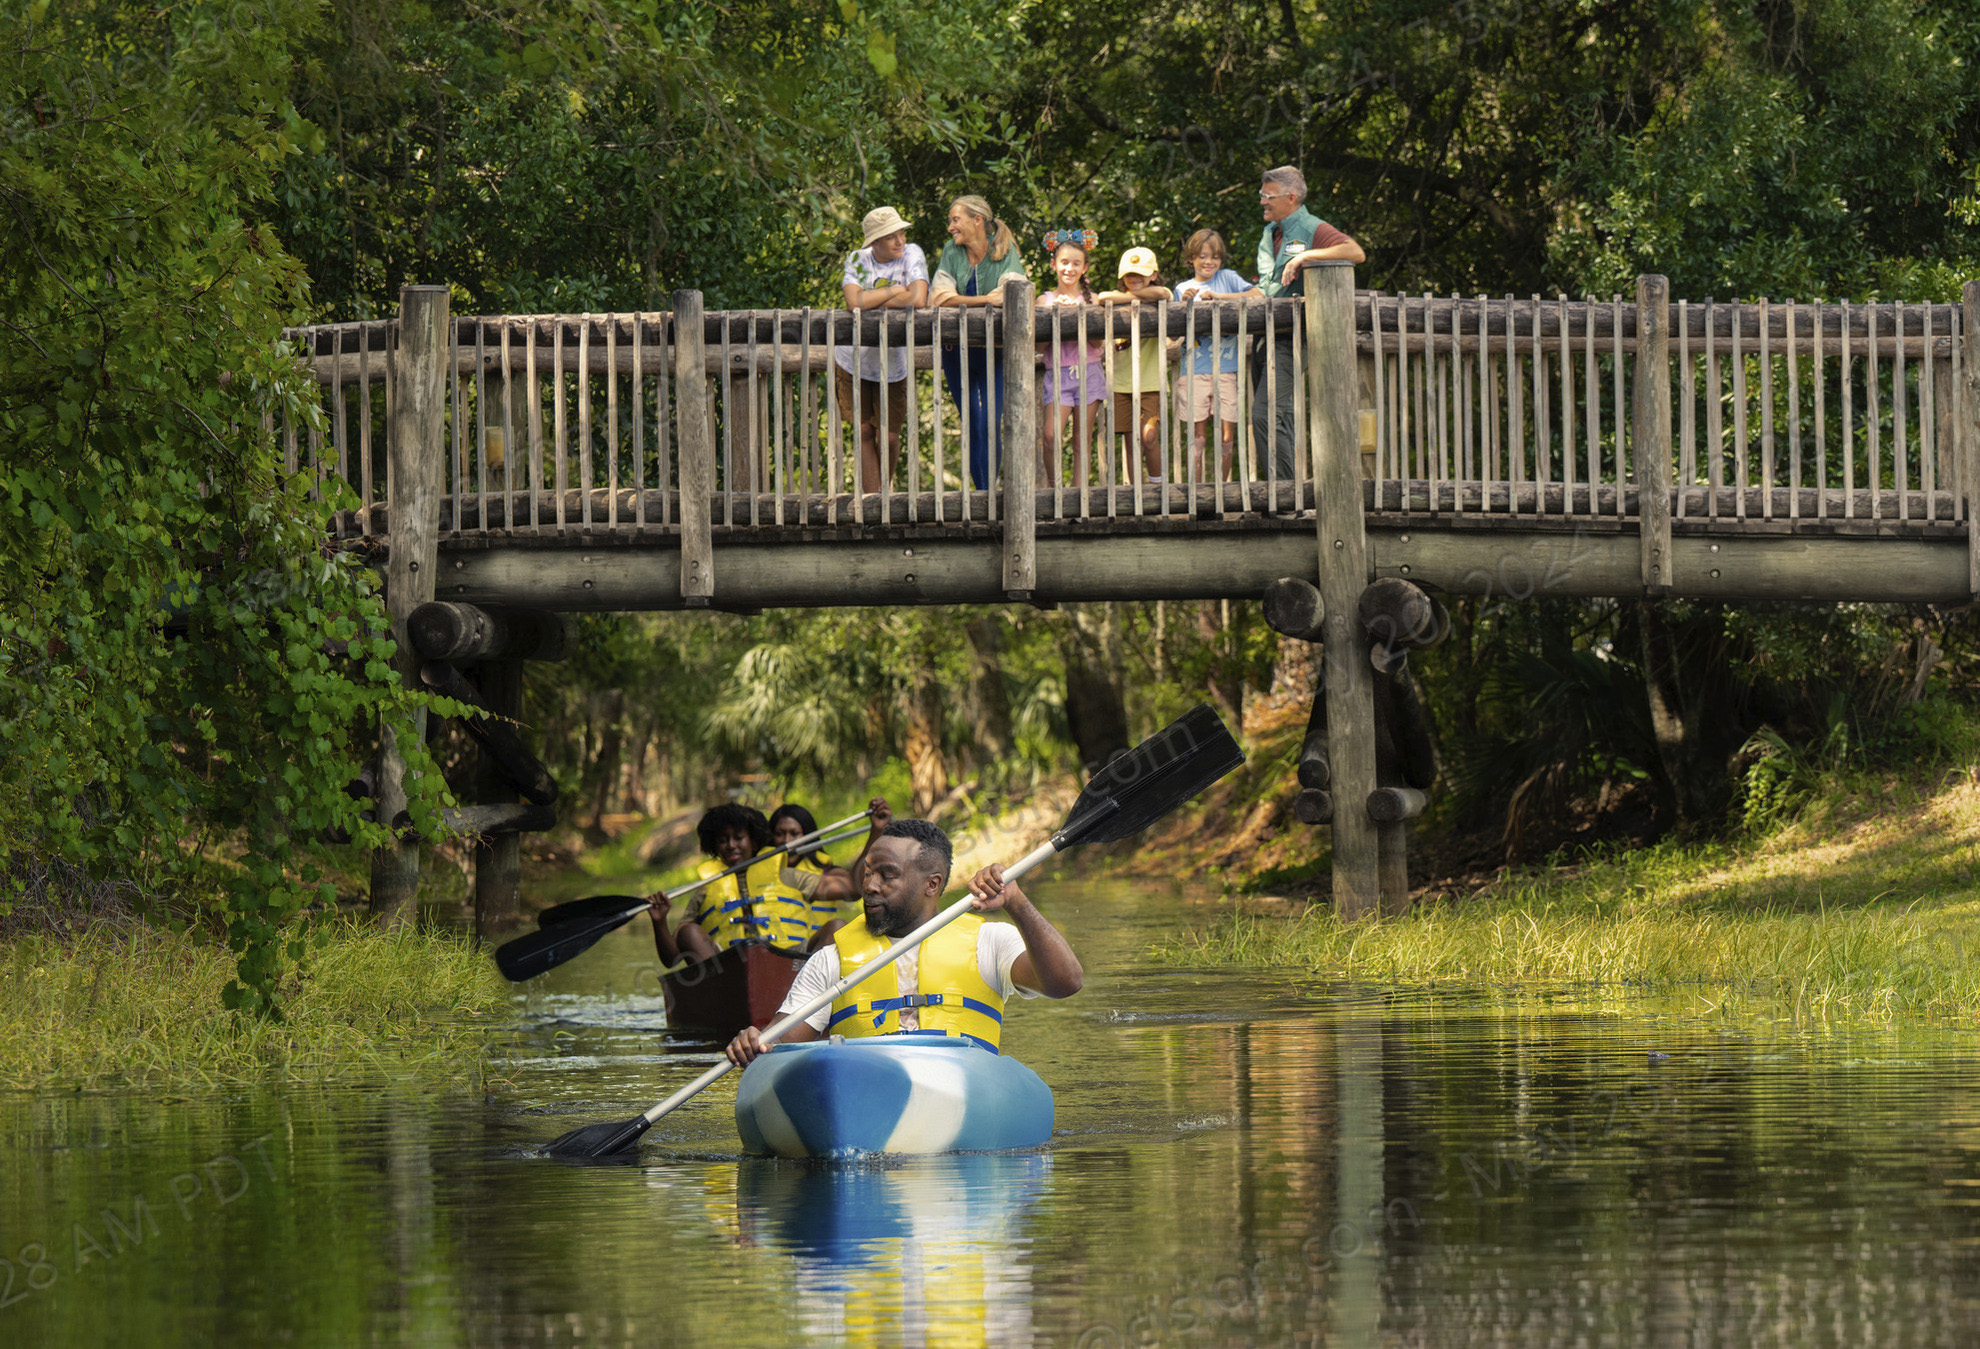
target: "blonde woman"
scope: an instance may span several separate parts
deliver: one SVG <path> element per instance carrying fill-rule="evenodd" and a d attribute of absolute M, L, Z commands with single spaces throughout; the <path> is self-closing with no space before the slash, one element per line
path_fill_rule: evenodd
<path fill-rule="evenodd" d="M 955 198 L 948 210 L 949 243 L 942 248 L 928 294 L 934 307 L 986 307 L 1001 302 L 1001 287 L 1011 279 L 1026 277 L 1020 251 L 1008 226 L 996 218 L 987 201 L 976 194 Z M 1001 458 L 1001 424 L 1005 397 L 999 353 L 970 348 L 966 365 L 963 352 L 953 344 L 943 344 L 942 367 L 949 394 L 963 420 L 972 486 L 987 490 L 992 476 L 990 447 L 994 433 Z M 990 423 L 993 400 L 997 426 L 993 433 Z"/>

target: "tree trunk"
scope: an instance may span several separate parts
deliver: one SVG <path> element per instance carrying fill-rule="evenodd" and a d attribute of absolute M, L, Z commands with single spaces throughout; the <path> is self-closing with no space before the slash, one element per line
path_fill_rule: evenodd
<path fill-rule="evenodd" d="M 594 773 L 591 818 L 585 829 L 586 840 L 596 845 L 607 841 L 601 823 L 613 787 L 617 784 L 624 740 L 621 719 L 624 693 L 614 690 L 601 696 L 600 721 L 602 729 L 592 769 Z"/>
<path fill-rule="evenodd" d="M 1229 601 L 1201 601 L 1197 608 L 1199 634 L 1212 653 L 1206 680 L 1207 690 L 1227 724 L 1241 731 L 1244 702 L 1243 681 L 1228 653 Z"/>
<path fill-rule="evenodd" d="M 1729 755 L 1745 737 L 1721 610 L 1716 606 L 1698 606 L 1686 617 L 1675 620 L 1667 602 L 1640 600 L 1637 613 L 1646 694 L 1665 790 L 1665 803 L 1679 825 L 1710 825 L 1720 820 L 1731 798 Z"/>
<path fill-rule="evenodd" d="M 1085 772 L 1091 775 L 1131 745 L 1121 682 L 1122 654 L 1117 619 L 1111 604 L 1065 605 L 1066 618 L 1061 643 L 1066 673 L 1066 711 L 1068 726 Z"/>
<path fill-rule="evenodd" d="M 949 788 L 948 771 L 942 750 L 941 730 L 942 726 L 941 688 L 932 665 L 924 652 L 924 658 L 915 671 L 907 695 L 905 753 L 910 773 L 914 815 L 924 818 L 946 796 Z"/>
<path fill-rule="evenodd" d="M 986 616 L 967 623 L 965 630 L 972 653 L 974 670 L 971 689 L 971 710 L 977 745 L 983 761 L 992 762 L 1009 757 L 1015 746 L 1008 699 L 1001 660 L 1002 648 L 1002 622 L 998 618 Z"/>

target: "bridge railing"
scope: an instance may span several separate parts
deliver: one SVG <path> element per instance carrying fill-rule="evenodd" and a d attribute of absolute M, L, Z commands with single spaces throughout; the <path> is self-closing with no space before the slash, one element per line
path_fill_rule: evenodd
<path fill-rule="evenodd" d="M 592 534 L 678 527 L 684 451 L 710 453 L 712 525 L 720 530 L 895 523 L 987 523 L 999 520 L 1009 457 L 1000 411 L 1018 384 L 1027 403 L 1063 369 L 1075 383 L 1055 453 L 1029 444 L 1045 520 L 1195 513 L 1222 518 L 1274 499 L 1290 504 L 1292 482 L 1310 480 L 1305 436 L 1294 432 L 1295 474 L 1250 442 L 1251 366 L 1264 366 L 1262 400 L 1288 399 L 1288 427 L 1305 425 L 1304 351 L 1296 301 L 1088 306 L 1039 311 L 1033 360 L 1009 362 L 1000 309 L 864 312 L 800 310 L 708 314 L 685 341 L 671 313 L 472 317 L 452 319 L 441 530 Z M 395 395 L 392 323 L 369 322 L 294 329 L 325 388 L 328 439 L 304 432 L 305 458 L 351 483 L 363 505 L 338 520 L 341 535 L 379 533 L 391 498 L 383 444 Z M 874 440 L 897 445 L 890 473 L 861 449 L 861 423 L 871 420 Z M 879 381 L 850 378 L 855 360 L 896 369 L 905 394 Z M 692 425 L 686 419 L 685 381 L 698 372 L 705 395 Z M 1137 412 L 1149 423 L 1142 453 L 1127 453 Z M 1090 370 L 1076 358 L 1087 347 L 1106 352 Z M 1197 372 L 1220 357 L 1235 370 Z M 1130 363 L 1127 352 L 1146 348 L 1152 358 Z"/>
<path fill-rule="evenodd" d="M 1641 304 L 1622 300 L 1423 298 L 1369 297 L 1358 328 L 1375 421 L 1377 502 L 1399 511 L 1637 518 L 1647 472 L 1660 468 L 1674 518 L 1687 521 L 1964 523 L 1971 468 L 1962 449 L 1961 310 L 1953 305 L 1675 302 L 1646 350 Z M 1638 399 L 1664 399 L 1664 418 L 1640 428 Z M 1638 387 L 1647 367 L 1663 372 L 1656 389 Z"/>
<path fill-rule="evenodd" d="M 994 527 L 1027 498 L 1027 529 L 1188 526 L 1244 515 L 1310 516 L 1316 500 L 1305 300 L 1031 308 L 1031 303 L 940 310 L 699 312 L 699 294 L 680 292 L 671 312 L 446 318 L 438 493 L 440 537 L 558 541 L 909 526 Z M 1967 305 L 1667 302 L 1661 278 L 1644 277 L 1633 299 L 1403 297 L 1361 292 L 1353 297 L 1364 507 L 1375 516 L 1626 522 L 1667 536 L 1669 528 L 1839 532 L 1965 530 L 1980 452 L 1972 325 L 1980 289 L 1969 285 Z M 323 428 L 284 427 L 290 468 L 343 477 L 359 502 L 335 524 L 342 537 L 386 535 L 396 494 L 385 446 L 401 381 L 397 320 L 295 329 L 326 393 Z M 877 444 L 899 441 L 896 465 L 861 448 L 860 424 L 871 419 Z M 1070 426 L 1049 446 L 1047 389 L 1057 390 Z M 849 378 L 859 359 L 902 377 L 898 387 Z M 1252 426 L 1285 422 L 1294 432 L 1283 454 Z M 1087 383 L 1087 349 L 1103 368 Z"/>

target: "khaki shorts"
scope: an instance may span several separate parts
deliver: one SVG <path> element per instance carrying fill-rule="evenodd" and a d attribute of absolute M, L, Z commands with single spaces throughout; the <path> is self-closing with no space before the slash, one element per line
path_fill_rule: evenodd
<path fill-rule="evenodd" d="M 1113 396 L 1114 431 L 1119 435 L 1130 435 L 1135 424 L 1133 413 L 1134 395 L 1130 392 L 1115 392 Z M 1141 424 L 1152 421 L 1160 422 L 1160 394 L 1156 392 L 1144 392 L 1139 395 L 1141 410 Z"/>
<path fill-rule="evenodd" d="M 1196 423 L 1210 420 L 1212 415 L 1213 389 L 1218 416 L 1227 423 L 1234 423 L 1239 415 L 1237 372 L 1224 372 L 1216 374 L 1184 374 L 1178 377 L 1176 387 L 1179 414 L 1185 422 Z"/>
<path fill-rule="evenodd" d="M 901 434 L 907 418 L 907 397 L 910 379 L 904 379 L 886 385 L 887 425 L 890 434 Z M 871 379 L 861 379 L 859 383 L 857 411 L 859 424 L 880 426 L 881 382 Z M 839 417 L 848 424 L 855 421 L 854 387 L 852 373 L 834 365 L 836 395 Z"/>

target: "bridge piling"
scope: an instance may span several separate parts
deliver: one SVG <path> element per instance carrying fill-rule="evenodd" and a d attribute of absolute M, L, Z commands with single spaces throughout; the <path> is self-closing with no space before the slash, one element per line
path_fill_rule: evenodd
<path fill-rule="evenodd" d="M 1319 263 L 1305 269 L 1307 409 L 1316 488 L 1317 572 L 1324 609 L 1323 663 L 1332 801 L 1332 887 L 1336 914 L 1350 921 L 1375 912 L 1379 904 L 1379 844 L 1375 826 L 1362 806 L 1376 786 L 1374 702 L 1369 643 L 1356 614 L 1360 595 L 1370 578 L 1361 471 L 1358 363 L 1355 338 L 1354 273 L 1351 263 Z"/>
<path fill-rule="evenodd" d="M 673 298 L 674 385 L 678 417 L 676 441 L 680 479 L 680 592 L 686 608 L 706 608 L 714 595 L 711 513 L 714 489 L 714 441 L 710 422 L 702 293 L 695 291 L 676 291 Z"/>
<path fill-rule="evenodd" d="M 1007 600 L 1029 602 L 1036 587 L 1036 482 L 1039 403 L 1034 356 L 1034 290 L 1028 279 L 1006 283 L 1003 296 L 1003 351 L 1006 391 L 1002 428 L 1004 501 L 1003 520 L 1003 586 Z"/>
<path fill-rule="evenodd" d="M 450 293 L 445 286 L 408 286 L 403 289 L 396 344 L 388 352 L 388 370 L 397 394 L 388 423 L 391 546 L 387 557 L 385 596 L 397 650 L 392 663 L 401 680 L 417 687 L 421 662 L 407 629 L 413 611 L 434 597 L 440 506 L 446 462 L 446 387 L 451 354 Z M 415 916 L 420 844 L 407 839 L 380 849 L 373 857 L 369 908 L 384 927 L 409 924 Z M 394 822 L 406 808 L 403 756 L 391 727 L 381 728 L 376 779 L 379 820 Z M 426 717 L 422 710 L 414 716 L 413 733 L 424 737 Z"/>
<path fill-rule="evenodd" d="M 1671 513 L 1670 500 L 1672 441 L 1668 282 L 1662 275 L 1646 275 L 1637 277 L 1637 336 L 1631 440 L 1639 477 L 1643 584 L 1646 595 L 1668 595 L 1671 585 Z"/>

